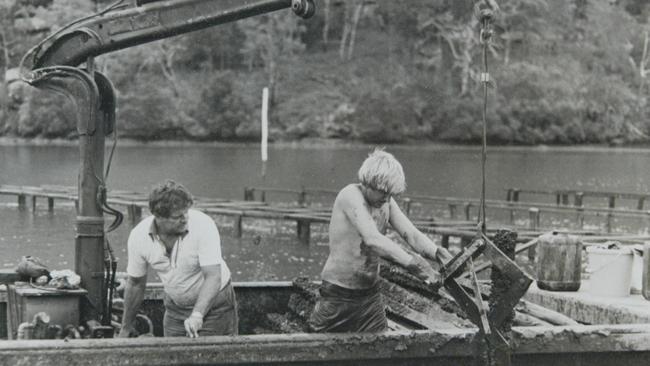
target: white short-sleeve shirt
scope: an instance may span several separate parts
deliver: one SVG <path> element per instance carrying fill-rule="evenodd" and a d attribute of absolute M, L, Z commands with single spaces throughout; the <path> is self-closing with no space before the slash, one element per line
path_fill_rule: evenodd
<path fill-rule="evenodd" d="M 204 280 L 201 270 L 201 266 L 220 264 L 221 276 L 221 290 L 225 287 L 229 281 L 231 276 L 230 270 L 222 258 L 219 232 L 212 218 L 198 210 L 190 209 L 188 213 L 188 232 L 175 243 L 170 256 L 168 257 L 164 244 L 159 240 L 154 223 L 154 217 L 150 216 L 142 220 L 131 232 L 128 239 L 128 252 L 127 275 L 134 277 L 146 276 L 149 265 L 156 271 L 162 282 L 166 293 L 176 305 L 189 307 L 193 306 L 198 298 L 199 292 Z"/>

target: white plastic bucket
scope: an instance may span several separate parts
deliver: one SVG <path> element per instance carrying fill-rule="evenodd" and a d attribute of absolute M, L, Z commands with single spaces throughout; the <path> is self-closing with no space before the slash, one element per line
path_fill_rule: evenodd
<path fill-rule="evenodd" d="M 589 293 L 600 296 L 622 297 L 629 296 L 630 292 L 631 278 L 633 259 L 633 255 L 631 250 L 627 248 L 615 249 L 609 249 L 597 247 L 588 247 L 586 250 L 588 254 L 588 266 L 587 270 L 590 274 L 590 280 Z"/>

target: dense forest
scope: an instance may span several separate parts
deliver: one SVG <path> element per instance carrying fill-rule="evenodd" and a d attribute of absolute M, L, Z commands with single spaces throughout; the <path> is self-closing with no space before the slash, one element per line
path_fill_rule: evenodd
<path fill-rule="evenodd" d="M 145 141 L 168 139 L 207 141 L 241 141 L 258 139 L 262 89 L 267 86 L 271 91 L 270 135 L 275 141 L 314 138 L 354 140 L 385 143 L 423 141 L 475 143 L 481 140 L 482 120 L 481 47 L 472 0 L 316 0 L 316 16 L 304 21 L 289 11 L 276 12 L 108 54 L 96 59 L 97 67 L 113 81 L 118 97 L 118 135 Z M 491 76 L 495 81 L 488 100 L 488 136 L 490 143 L 513 144 L 647 143 L 650 139 L 647 77 L 650 72 L 650 3 L 646 0 L 498 0 L 501 10 L 494 24 L 495 33 L 488 54 Z M 17 68 L 24 53 L 43 38 L 73 20 L 101 10 L 110 4 L 104 0 L 0 0 L 0 69 L 5 77 L 0 89 L 0 136 L 75 139 L 76 133 L 70 105 L 61 96 L 34 90 L 17 79 Z"/>

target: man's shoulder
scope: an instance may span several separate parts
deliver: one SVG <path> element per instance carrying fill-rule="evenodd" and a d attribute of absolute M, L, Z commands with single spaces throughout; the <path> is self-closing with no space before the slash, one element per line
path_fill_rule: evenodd
<path fill-rule="evenodd" d="M 203 222 L 210 222 L 214 223 L 214 222 L 213 218 L 204 212 L 200 210 L 196 209 L 189 209 L 188 212 L 189 220 L 191 220 Z"/>
<path fill-rule="evenodd" d="M 131 231 L 131 234 L 135 234 L 146 233 L 148 234 L 153 221 L 154 217 L 153 215 L 146 217 L 139 222 Z"/>
<path fill-rule="evenodd" d="M 212 226 L 216 227 L 216 222 L 215 224 L 214 219 L 202 211 L 195 209 L 188 210 L 189 221 L 190 225 L 195 226 L 204 227 L 208 226 Z"/>
<path fill-rule="evenodd" d="M 358 184 L 351 183 L 353 184 L 349 184 L 340 190 L 337 196 L 337 200 L 342 199 L 349 199 L 358 197 L 362 197 L 361 191 L 360 190 Z"/>
<path fill-rule="evenodd" d="M 188 214 L 190 218 L 203 219 L 203 220 L 208 219 L 212 220 L 211 219 L 210 216 L 209 216 L 203 212 L 197 209 L 196 209 L 193 208 L 188 210 Z"/>
<path fill-rule="evenodd" d="M 335 200 L 334 206 L 338 206 L 347 207 L 354 206 L 356 207 L 364 205 L 364 198 L 358 184 L 353 184 L 348 185 L 340 190 Z"/>

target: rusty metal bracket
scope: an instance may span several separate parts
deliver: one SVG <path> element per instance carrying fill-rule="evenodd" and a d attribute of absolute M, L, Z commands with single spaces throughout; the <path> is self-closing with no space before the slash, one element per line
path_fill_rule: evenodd
<path fill-rule="evenodd" d="M 104 237 L 104 221 L 103 217 L 83 216 L 77 216 L 76 227 L 76 237 Z"/>
<path fill-rule="evenodd" d="M 485 235 L 481 234 L 469 246 L 465 248 L 440 269 L 444 287 L 465 312 L 469 319 L 479 328 L 480 332 L 491 346 L 500 349 L 510 348 L 508 342 L 499 329 L 508 315 L 512 312 L 514 307 L 525 293 L 533 280 L 524 272 L 493 243 Z M 472 260 L 483 254 L 493 265 L 501 271 L 503 275 L 511 280 L 513 285 L 507 293 L 503 296 L 487 311 L 483 302 Z M 462 273 L 464 268 L 469 267 L 472 296 L 467 291 L 468 287 L 458 282 L 458 278 Z"/>
<path fill-rule="evenodd" d="M 500 250 L 484 235 L 481 237 L 486 241 L 487 245 L 484 254 L 492 263 L 492 265 L 500 270 L 503 276 L 509 278 L 512 282 L 512 286 L 509 291 L 496 302 L 489 312 L 488 317 L 492 325 L 497 327 L 501 326 L 503 322 L 508 315 L 526 292 L 533 281 L 533 279 L 524 272 L 514 261 L 509 258 Z"/>

